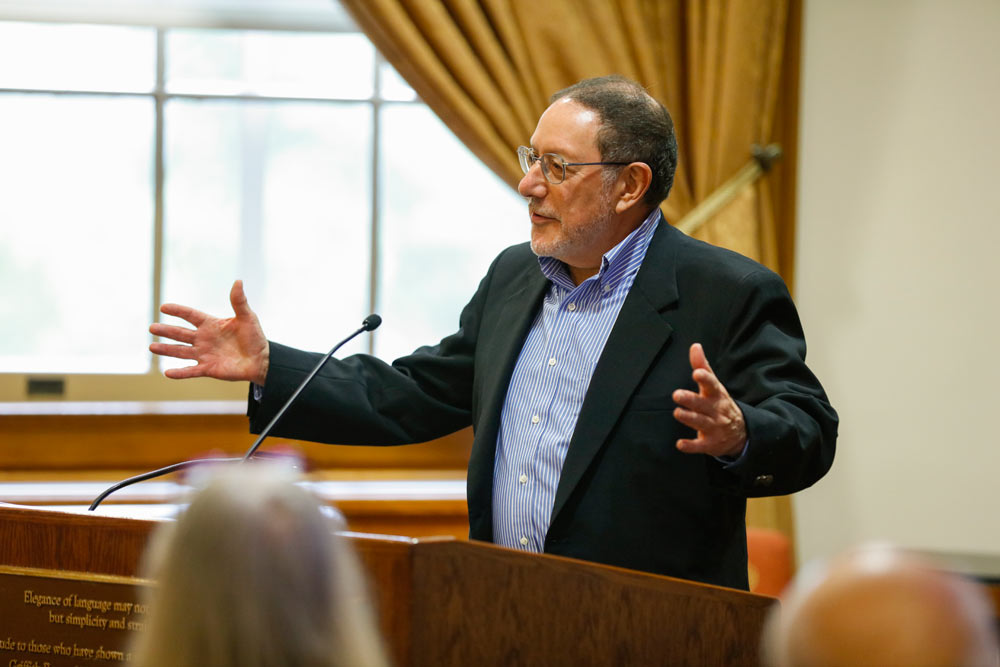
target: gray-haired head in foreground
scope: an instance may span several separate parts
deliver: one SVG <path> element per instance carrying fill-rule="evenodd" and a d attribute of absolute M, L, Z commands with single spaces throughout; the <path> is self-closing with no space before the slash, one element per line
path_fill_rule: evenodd
<path fill-rule="evenodd" d="M 139 667 L 193 667 L 201 664 L 216 667 L 264 667 L 360 665 L 385 665 L 385 654 L 374 623 L 363 578 L 350 545 L 334 532 L 344 525 L 328 513 L 312 494 L 293 483 L 295 473 L 272 464 L 244 464 L 221 469 L 196 496 L 177 520 L 158 529 L 145 556 L 144 574 L 155 580 L 146 630 L 138 634 L 133 663 Z"/>
<path fill-rule="evenodd" d="M 996 666 L 1000 657 L 994 608 L 982 587 L 973 581 L 946 571 L 924 557 L 884 544 L 859 546 L 829 561 L 813 562 L 802 570 L 769 615 L 762 642 L 762 664 L 775 667 L 832 667 L 836 665 L 905 665 L 909 667 L 927 667 L 945 665 L 952 667 Z"/>
<path fill-rule="evenodd" d="M 640 84 L 619 75 L 586 79 L 553 94 L 550 99 L 550 104 L 562 98 L 568 98 L 596 112 L 602 121 L 597 140 L 602 160 L 610 162 L 643 162 L 650 167 L 652 174 L 650 186 L 643 199 L 644 203 L 657 207 L 667 196 L 672 186 L 678 158 L 678 151 L 673 122 L 667 109 L 650 95 Z"/>

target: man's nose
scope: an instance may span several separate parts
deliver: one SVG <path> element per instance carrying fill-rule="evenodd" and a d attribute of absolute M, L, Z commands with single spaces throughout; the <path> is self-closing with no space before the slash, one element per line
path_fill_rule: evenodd
<path fill-rule="evenodd" d="M 536 162 L 521 179 L 517 188 L 520 195 L 526 197 L 531 197 L 542 198 L 546 194 L 548 184 L 542 173 L 540 164 Z"/>

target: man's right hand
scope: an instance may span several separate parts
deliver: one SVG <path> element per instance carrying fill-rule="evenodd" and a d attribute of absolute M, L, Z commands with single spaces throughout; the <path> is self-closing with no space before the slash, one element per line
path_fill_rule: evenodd
<path fill-rule="evenodd" d="M 264 386 L 269 362 L 269 345 L 256 315 L 249 307 L 240 279 L 232 285 L 230 300 L 235 316 L 227 319 L 217 318 L 189 307 L 175 304 L 163 304 L 159 310 L 164 314 L 178 317 L 193 325 L 195 329 L 158 323 L 151 324 L 149 331 L 154 335 L 173 340 L 183 344 L 152 343 L 148 348 L 155 354 L 198 361 L 196 365 L 166 370 L 164 374 L 169 378 L 176 379 L 207 377 L 232 381 L 250 381 Z"/>

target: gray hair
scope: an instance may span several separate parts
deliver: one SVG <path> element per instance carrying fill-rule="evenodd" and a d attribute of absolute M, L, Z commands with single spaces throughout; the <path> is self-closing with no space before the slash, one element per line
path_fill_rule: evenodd
<path fill-rule="evenodd" d="M 220 667 L 277 667 L 387 664 L 358 563 L 349 545 L 334 531 L 345 527 L 329 515 L 315 496 L 293 483 L 293 472 L 269 464 L 230 466 L 212 477 L 176 522 L 167 523 L 155 532 L 144 558 L 143 572 L 159 584 L 153 589 L 147 626 L 137 639 L 133 661 L 140 667 L 194 667 L 199 664 Z"/>
<path fill-rule="evenodd" d="M 619 75 L 586 79 L 553 94 L 550 99 L 550 104 L 562 98 L 568 98 L 597 113 L 602 121 L 597 140 L 602 160 L 612 162 L 644 162 L 652 171 L 651 183 L 643 199 L 646 204 L 657 206 L 667 197 L 672 186 L 678 158 L 678 151 L 673 122 L 667 109 L 650 95 L 640 84 Z"/>

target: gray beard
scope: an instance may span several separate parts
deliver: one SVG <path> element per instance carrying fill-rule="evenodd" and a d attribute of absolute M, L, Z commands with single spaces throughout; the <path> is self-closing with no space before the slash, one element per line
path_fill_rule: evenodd
<path fill-rule="evenodd" d="M 594 240 L 605 235 L 613 225 L 613 209 L 611 203 L 610 188 L 604 187 L 601 198 L 601 214 L 592 220 L 589 224 L 576 227 L 568 231 L 564 229 L 562 238 L 558 240 L 544 243 L 538 243 L 532 238 L 530 245 L 533 252 L 538 256 L 552 257 L 561 260 L 571 251 L 591 245 Z"/>

